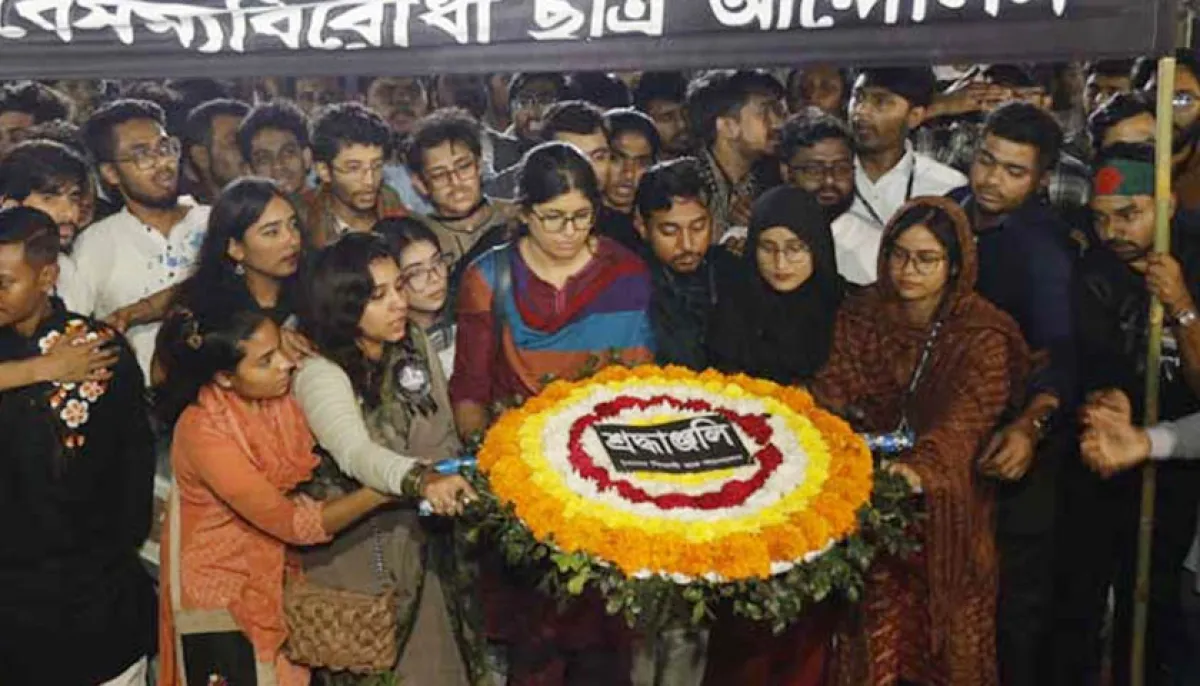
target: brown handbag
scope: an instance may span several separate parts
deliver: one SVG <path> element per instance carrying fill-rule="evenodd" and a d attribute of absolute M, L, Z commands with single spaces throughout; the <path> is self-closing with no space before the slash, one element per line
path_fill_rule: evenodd
<path fill-rule="evenodd" d="M 295 577 L 288 580 L 284 596 L 284 611 L 288 633 L 284 651 L 289 659 L 299 664 L 361 674 L 387 672 L 393 669 L 399 658 L 397 633 L 399 612 L 396 601 L 397 591 L 391 584 L 385 585 L 385 590 L 379 595 L 330 588 Z M 386 579 L 383 564 L 380 537 L 377 529 L 374 533 L 375 551 L 375 570 L 380 579 Z"/>

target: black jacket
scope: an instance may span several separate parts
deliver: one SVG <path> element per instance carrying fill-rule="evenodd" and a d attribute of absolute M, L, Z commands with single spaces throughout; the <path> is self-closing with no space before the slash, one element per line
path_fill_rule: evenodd
<path fill-rule="evenodd" d="M 1149 295 L 1142 275 L 1135 272 L 1104 248 L 1098 247 L 1089 251 L 1080 265 L 1074 285 L 1075 315 L 1078 337 L 1082 393 L 1108 388 L 1120 388 L 1133 402 L 1135 418 L 1141 418 L 1144 402 L 1144 381 L 1147 344 Z M 1160 368 L 1159 419 L 1172 420 L 1200 410 L 1200 396 L 1189 387 L 1183 376 L 1178 350 L 1168 327 L 1165 331 Z M 1200 216 L 1181 212 L 1176 215 L 1172 228 L 1171 254 L 1180 262 L 1185 280 L 1194 299 L 1200 303 Z"/>
<path fill-rule="evenodd" d="M 647 264 L 651 273 L 653 288 L 650 312 L 650 322 L 655 339 L 657 363 L 679 365 L 700 372 L 711 365 L 706 345 L 710 320 L 724 290 L 736 272 L 738 259 L 722 246 L 711 247 L 701 265 L 692 274 L 680 274 L 658 260 L 644 243 L 638 253 Z"/>
<path fill-rule="evenodd" d="M 116 336 L 121 353 L 112 378 L 98 398 L 95 385 L 62 386 L 44 383 L 0 393 L 0 431 L 5 436 L 0 461 L 0 517 L 5 533 L 0 550 L 0 682 L 17 684 L 92 685 L 115 678 L 142 656 L 154 653 L 156 602 L 151 582 L 137 555 L 151 525 L 155 455 L 145 406 L 143 375 L 126 341 Z M 66 312 L 56 299 L 53 313 L 30 340 L 22 337 L 11 328 L 0 329 L 0 362 L 24 359 L 39 355 L 39 343 L 74 320 L 97 332 L 104 325 Z"/>

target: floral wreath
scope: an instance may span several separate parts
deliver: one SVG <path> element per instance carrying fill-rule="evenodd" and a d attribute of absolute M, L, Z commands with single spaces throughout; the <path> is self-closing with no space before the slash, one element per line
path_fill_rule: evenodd
<path fill-rule="evenodd" d="M 914 548 L 906 533 L 915 512 L 904 481 L 873 468 L 867 445 L 840 419 L 818 408 L 807 392 L 752 378 L 676 368 L 609 366 L 586 381 L 555 381 L 536 397 L 502 415 L 488 433 L 478 453 L 479 472 L 471 476 L 481 496 L 481 516 L 474 521 L 478 533 L 494 538 L 509 564 L 535 571 L 544 589 L 564 602 L 591 587 L 601 591 L 610 614 L 622 613 L 630 624 L 648 628 L 710 621 L 718 604 L 730 604 L 735 613 L 781 630 L 814 603 L 836 593 L 855 601 L 861 593 L 866 569 L 879 551 L 901 554 Z M 596 463 L 580 443 L 587 430 L 600 421 L 649 406 L 721 415 L 751 440 L 755 466 L 745 478 L 726 479 L 717 490 L 667 489 L 653 493 Z M 648 398 L 616 397 L 571 420 L 566 442 L 572 474 L 626 503 L 649 504 L 664 514 L 683 507 L 691 512 L 722 511 L 722 515 L 691 521 L 639 517 L 584 496 L 569 488 L 538 448 L 547 419 L 594 387 L 646 389 L 656 384 L 760 400 L 770 411 L 770 416 L 743 413 L 698 399 L 657 395 Z M 810 458 L 804 462 L 802 478 L 784 479 L 789 488 L 772 504 L 739 516 L 730 515 L 771 478 L 786 460 L 773 439 L 772 422 L 783 421 Z"/>

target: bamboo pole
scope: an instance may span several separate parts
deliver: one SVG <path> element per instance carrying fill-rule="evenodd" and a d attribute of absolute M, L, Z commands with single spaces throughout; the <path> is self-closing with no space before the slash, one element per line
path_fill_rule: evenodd
<path fill-rule="evenodd" d="M 1143 686 L 1145 682 L 1145 641 L 1148 622 L 1152 540 L 1154 520 L 1157 477 L 1155 463 L 1151 460 L 1143 467 L 1141 502 L 1139 521 L 1131 662 L 1131 683 L 1135 686 Z M 1172 57 L 1163 57 L 1158 62 L 1157 84 L 1155 202 L 1156 209 L 1154 251 L 1160 253 L 1169 251 L 1171 218 L 1170 213 L 1172 160 L 1173 108 L 1176 60 Z M 1150 305 L 1143 426 L 1157 424 L 1159 412 L 1159 372 L 1163 323 L 1163 307 L 1157 298 L 1152 297 Z"/>

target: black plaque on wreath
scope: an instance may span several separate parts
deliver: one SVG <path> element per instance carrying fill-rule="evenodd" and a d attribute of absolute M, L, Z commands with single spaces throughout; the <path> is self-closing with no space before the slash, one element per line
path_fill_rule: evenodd
<path fill-rule="evenodd" d="M 754 462 L 731 422 L 723 416 L 714 414 L 649 426 L 636 426 L 612 424 L 596 425 L 594 428 L 616 470 L 622 472 L 699 473 L 749 465 Z"/>

